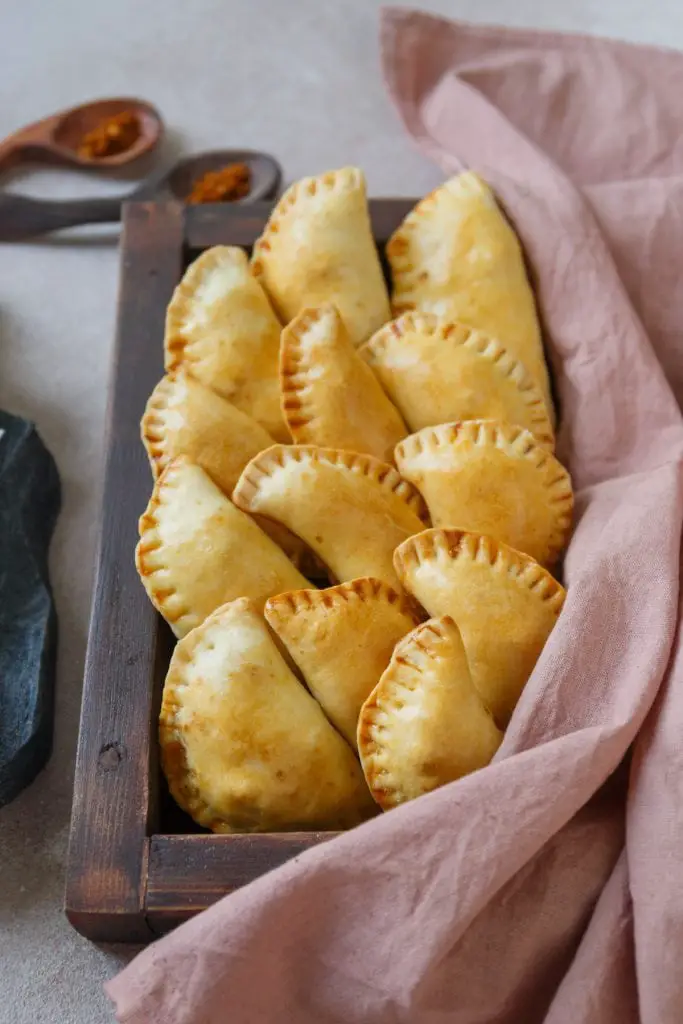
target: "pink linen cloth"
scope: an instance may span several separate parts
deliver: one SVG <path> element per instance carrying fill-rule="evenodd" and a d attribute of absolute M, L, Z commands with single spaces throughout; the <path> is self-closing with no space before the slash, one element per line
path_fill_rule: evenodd
<path fill-rule="evenodd" d="M 683 653 L 679 578 L 683 513 L 683 423 L 676 399 L 683 401 L 683 145 L 680 110 L 683 93 L 683 57 L 674 53 L 587 38 L 457 24 L 422 14 L 389 8 L 382 17 L 384 75 L 406 126 L 419 146 L 449 174 L 467 165 L 491 182 L 523 240 L 539 300 L 561 411 L 559 454 L 570 468 L 577 492 L 576 528 L 564 566 L 569 598 L 491 766 L 318 847 L 223 900 L 142 953 L 106 987 L 124 1024 L 391 1024 L 680 1024 L 683 1014 Z"/>

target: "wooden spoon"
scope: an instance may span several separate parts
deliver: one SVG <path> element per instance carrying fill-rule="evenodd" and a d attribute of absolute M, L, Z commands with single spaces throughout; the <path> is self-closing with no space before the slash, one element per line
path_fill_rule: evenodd
<path fill-rule="evenodd" d="M 24 128 L 0 142 L 0 172 L 26 161 L 74 166 L 83 169 L 117 168 L 132 162 L 150 151 L 160 140 L 164 128 L 162 118 L 153 106 L 140 99 L 122 97 L 97 100 L 57 113 Z M 79 155 L 78 148 L 84 136 L 101 122 L 125 111 L 136 114 L 140 124 L 140 136 L 127 150 L 107 156 L 93 158 Z"/>
<path fill-rule="evenodd" d="M 179 161 L 170 168 L 151 176 L 132 192 L 123 196 L 52 201 L 35 199 L 11 192 L 0 193 L 0 242 L 15 241 L 32 237 L 56 230 L 91 223 L 113 223 L 120 220 L 122 203 L 134 200 L 141 201 L 156 198 L 175 198 L 182 202 L 188 196 L 193 181 L 207 172 L 232 163 L 246 163 L 251 170 L 251 186 L 249 194 L 229 205 L 240 205 L 274 197 L 281 181 L 281 168 L 277 161 L 268 154 L 245 150 L 220 150 L 195 155 Z"/>

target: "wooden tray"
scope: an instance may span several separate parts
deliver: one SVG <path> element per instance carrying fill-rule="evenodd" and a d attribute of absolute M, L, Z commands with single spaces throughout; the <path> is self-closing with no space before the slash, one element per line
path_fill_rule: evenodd
<path fill-rule="evenodd" d="M 134 568 L 133 553 L 138 537 L 137 524 L 152 491 L 152 478 L 138 427 L 148 396 L 163 373 L 163 337 L 166 306 L 187 264 L 204 249 L 220 243 L 250 247 L 262 230 L 272 206 L 266 202 L 240 207 L 218 205 L 185 207 L 176 203 L 129 203 L 124 210 L 117 332 L 107 419 L 107 437 L 101 535 L 87 649 L 66 884 L 66 914 L 75 928 L 93 941 L 147 942 L 209 906 L 212 902 L 332 835 L 325 832 L 219 836 L 203 832 L 171 800 L 158 764 L 156 735 L 162 685 L 173 644 L 171 633 L 150 604 Z M 370 202 L 374 236 L 381 248 L 416 201 L 381 198 Z"/>

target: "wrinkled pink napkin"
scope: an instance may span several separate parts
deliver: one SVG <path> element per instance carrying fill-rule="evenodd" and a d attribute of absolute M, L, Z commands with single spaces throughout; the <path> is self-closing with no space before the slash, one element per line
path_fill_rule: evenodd
<path fill-rule="evenodd" d="M 491 181 L 523 239 L 538 292 L 561 408 L 560 456 L 570 467 L 577 491 L 577 524 L 564 567 L 569 600 L 519 704 L 499 754 L 492 766 L 310 851 L 219 903 L 144 952 L 106 987 L 126 1024 L 216 1024 L 220 1022 L 466 1024 L 681 1024 L 683 1007 L 683 642 L 677 633 L 683 504 L 683 424 L 673 391 L 683 400 L 683 133 L 681 127 L 683 57 L 675 53 L 585 38 L 459 25 L 416 13 L 388 9 L 381 24 L 385 76 L 406 126 L 421 148 L 448 173 L 468 165 Z"/>

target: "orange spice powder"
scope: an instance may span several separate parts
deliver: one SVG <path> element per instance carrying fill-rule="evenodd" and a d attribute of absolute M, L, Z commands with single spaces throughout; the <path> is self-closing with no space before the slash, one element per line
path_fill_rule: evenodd
<path fill-rule="evenodd" d="M 242 198 L 248 194 L 251 186 L 251 173 L 249 167 L 243 163 L 235 163 L 224 166 L 215 171 L 210 171 L 194 181 L 186 202 L 192 204 L 232 201 Z"/>
<path fill-rule="evenodd" d="M 96 159 L 120 153 L 130 148 L 139 138 L 141 131 L 140 123 L 136 114 L 131 111 L 125 111 L 104 120 L 83 136 L 78 148 L 78 156 L 89 159 Z"/>

